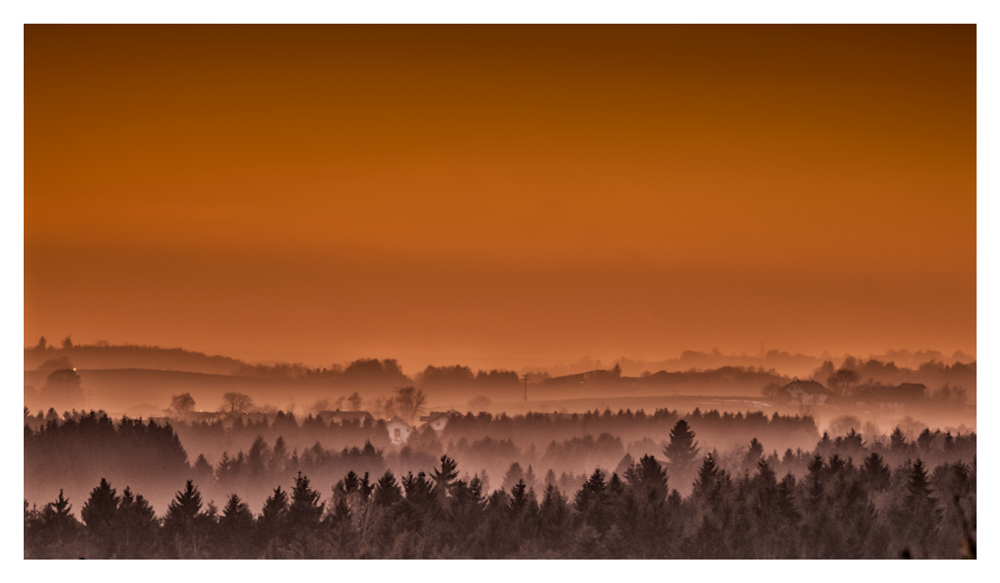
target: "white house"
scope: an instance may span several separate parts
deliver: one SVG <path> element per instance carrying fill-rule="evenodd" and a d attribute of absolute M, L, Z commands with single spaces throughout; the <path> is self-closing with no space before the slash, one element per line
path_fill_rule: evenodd
<path fill-rule="evenodd" d="M 397 417 L 392 418 L 386 425 L 391 443 L 398 446 L 405 444 L 407 441 L 414 428 Z"/>

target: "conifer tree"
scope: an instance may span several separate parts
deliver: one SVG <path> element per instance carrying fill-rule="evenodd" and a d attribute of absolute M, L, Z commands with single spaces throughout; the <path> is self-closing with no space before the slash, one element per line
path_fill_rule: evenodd
<path fill-rule="evenodd" d="M 402 493 L 394 475 L 391 470 L 387 470 L 383 476 L 378 481 L 375 487 L 373 502 L 379 506 L 389 506 L 401 500 L 402 498 Z"/>
<path fill-rule="evenodd" d="M 451 489 L 453 483 L 458 476 L 457 467 L 457 463 L 446 455 L 442 455 L 440 460 L 441 464 L 440 469 L 436 468 L 432 472 L 431 477 L 434 483 L 433 492 L 442 502 Z"/>
<path fill-rule="evenodd" d="M 699 449 L 695 440 L 695 434 L 684 419 L 679 419 L 671 431 L 669 444 L 664 448 L 663 452 L 668 461 L 669 467 L 675 478 L 679 480 L 681 484 L 690 484 L 689 472 L 697 457 Z"/>
<path fill-rule="evenodd" d="M 932 495 L 927 472 L 922 460 L 918 458 L 914 461 L 910 470 L 905 496 L 902 503 L 903 520 L 905 524 L 906 541 L 912 546 L 910 550 L 921 558 L 927 558 L 931 541 L 939 525 L 940 519 L 940 511 L 935 500 Z"/>
<path fill-rule="evenodd" d="M 314 529 L 318 526 L 325 504 L 319 502 L 320 493 L 311 489 L 309 479 L 299 471 L 292 493 L 288 514 L 288 520 L 295 529 Z"/>
<path fill-rule="evenodd" d="M 872 452 L 865 460 L 861 473 L 862 477 L 868 488 L 874 491 L 883 491 L 888 487 L 891 476 L 890 468 L 884 463 L 881 456 L 876 452 Z"/>
<path fill-rule="evenodd" d="M 524 479 L 524 471 L 519 463 L 515 461 L 511 465 L 504 477 L 501 486 L 504 490 L 510 490 L 520 481 Z"/>
<path fill-rule="evenodd" d="M 715 490 L 716 482 L 719 476 L 719 470 L 716 464 L 713 453 L 709 453 L 704 459 L 696 480 L 694 483 L 693 495 L 696 499 L 707 500 Z"/>
<path fill-rule="evenodd" d="M 133 496 L 130 488 L 126 487 L 122 494 L 117 513 L 114 532 L 116 547 L 116 557 L 126 559 L 151 558 L 153 554 L 158 526 L 154 511 L 145 498 L 141 495 Z"/>
<path fill-rule="evenodd" d="M 163 530 L 171 551 L 171 555 L 177 558 L 202 558 L 205 542 L 208 535 L 207 515 L 202 512 L 202 496 L 191 480 L 187 480 L 184 490 L 177 492 L 174 499 L 170 504 L 163 521 Z"/>
<path fill-rule="evenodd" d="M 644 455 L 637 464 L 627 469 L 625 473 L 625 479 L 629 487 L 633 489 L 639 499 L 654 504 L 662 504 L 666 499 L 668 492 L 668 480 L 666 472 L 655 458 L 649 455 Z"/>
<path fill-rule="evenodd" d="M 72 506 L 63 494 L 63 490 L 61 488 L 57 499 L 53 502 L 48 503 L 40 515 L 44 533 L 44 538 L 55 545 L 56 550 L 72 541 L 75 537 L 80 523 L 71 515 Z"/>
<path fill-rule="evenodd" d="M 107 480 L 102 478 L 100 484 L 92 490 L 90 497 L 81 510 L 81 517 L 86 526 L 91 538 L 101 557 L 109 558 L 113 555 L 115 548 L 115 532 L 118 520 L 118 510 L 120 498 Z"/>
<path fill-rule="evenodd" d="M 265 501 L 261 514 L 256 523 L 256 539 L 260 549 L 264 549 L 265 557 L 274 558 L 277 553 L 277 541 L 287 539 L 289 502 L 288 494 L 278 486 Z"/>

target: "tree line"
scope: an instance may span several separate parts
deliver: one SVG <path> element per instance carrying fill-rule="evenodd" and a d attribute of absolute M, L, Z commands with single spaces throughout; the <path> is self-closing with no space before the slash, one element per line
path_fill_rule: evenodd
<path fill-rule="evenodd" d="M 350 470 L 323 494 L 300 469 L 288 491 L 276 486 L 256 512 L 236 494 L 227 495 L 222 509 L 205 500 L 195 482 L 189 478 L 160 517 L 142 495 L 128 485 L 120 494 L 109 480 L 101 479 L 76 516 L 63 493 L 40 509 L 25 504 L 25 558 L 800 558 L 951 558 L 975 556 L 976 504 L 976 457 L 943 462 L 931 468 L 921 455 L 927 444 L 910 442 L 897 431 L 888 447 L 870 447 L 854 435 L 822 440 L 809 457 L 805 475 L 779 474 L 755 439 L 747 449 L 743 467 L 724 468 L 715 451 L 702 456 L 694 431 L 682 418 L 673 427 L 659 458 L 648 454 L 613 471 L 597 467 L 577 489 L 565 491 L 547 478 L 534 487 L 522 476 L 490 492 L 479 475 L 459 477 L 459 464 L 446 454 L 425 470 L 398 475 L 389 468 L 380 474 Z M 677 487 L 690 479 L 690 493 L 682 497 Z M 885 452 L 902 460 L 891 467 Z"/>

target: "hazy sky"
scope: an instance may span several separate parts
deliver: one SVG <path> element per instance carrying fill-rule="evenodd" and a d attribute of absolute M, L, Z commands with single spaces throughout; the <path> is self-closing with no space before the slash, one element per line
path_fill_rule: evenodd
<path fill-rule="evenodd" d="M 286 359 L 322 365 L 365 356 L 400 358 L 408 374 L 429 363 L 516 366 L 596 357 L 667 358 L 687 348 L 754 352 L 765 347 L 814 353 L 880 352 L 890 347 L 976 352 L 976 86 L 975 26 L 321 27 L 27 26 L 25 34 L 25 344 L 34 344 L 40 336 L 175 346 L 257 360 Z"/>

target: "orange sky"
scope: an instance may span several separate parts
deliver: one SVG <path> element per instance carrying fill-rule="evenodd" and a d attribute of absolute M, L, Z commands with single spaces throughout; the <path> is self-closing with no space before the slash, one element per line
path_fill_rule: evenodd
<path fill-rule="evenodd" d="M 754 353 L 760 348 L 858 354 L 905 347 L 976 353 L 975 26 L 637 27 L 233 27 L 26 26 L 25 36 L 25 343 L 32 346 L 40 336 L 175 346 L 257 360 L 299 360 L 317 366 L 367 356 L 399 358 L 409 374 L 430 363 L 506 366 L 614 357 L 664 359 L 690 348 Z"/>

